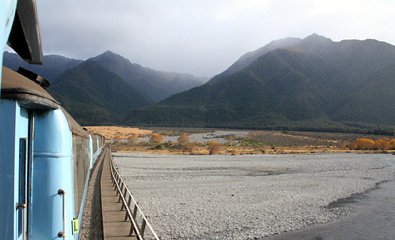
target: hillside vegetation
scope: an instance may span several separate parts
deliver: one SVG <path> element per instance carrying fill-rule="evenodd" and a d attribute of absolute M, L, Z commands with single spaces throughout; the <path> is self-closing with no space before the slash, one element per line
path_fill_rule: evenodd
<path fill-rule="evenodd" d="M 49 90 L 62 104 L 81 124 L 88 125 L 120 124 L 131 110 L 153 104 L 172 95 L 202 84 L 206 79 L 186 74 L 153 70 L 131 62 L 127 59 L 110 51 L 84 61 L 72 59 L 57 55 L 52 55 L 44 56 L 44 65 L 29 65 L 15 54 L 6 52 L 4 55 L 4 64 L 9 67 L 15 70 L 22 67 L 37 73 L 48 79 L 51 83 Z"/>
<path fill-rule="evenodd" d="M 57 81 L 52 85 L 50 91 L 75 118 L 83 125 L 93 125 L 98 123 L 105 124 L 109 124 L 120 121 L 124 112 L 134 108 L 141 107 L 152 103 L 153 102 L 135 89 L 130 86 L 118 76 L 102 67 L 93 61 L 87 61 L 65 72 L 59 76 Z"/>
<path fill-rule="evenodd" d="M 395 116 L 395 46 L 374 40 L 347 40 L 336 42 L 324 37 L 314 34 L 303 39 L 286 39 L 273 42 L 262 48 L 244 55 L 225 72 L 216 76 L 204 85 L 170 97 L 153 106 L 132 111 L 124 122 L 130 124 L 169 126 L 220 127 L 266 129 L 291 129 L 337 131 L 376 131 L 382 133 L 386 131 L 391 134 L 394 128 Z"/>
<path fill-rule="evenodd" d="M 116 124 L 150 126 L 238 128 L 249 129 L 271 129 L 370 133 L 394 135 L 395 126 L 395 46 L 375 40 L 345 40 L 338 42 L 316 34 L 312 34 L 303 39 L 289 38 L 273 41 L 265 46 L 242 56 L 224 72 L 202 85 L 204 79 L 185 74 L 163 72 L 143 67 L 109 51 L 85 61 L 71 59 L 55 55 L 46 56 L 44 66 L 27 67 L 49 79 L 53 83 L 49 90 L 81 124 L 93 125 Z M 15 69 L 20 66 L 26 67 L 16 54 L 5 53 L 4 64 Z"/>

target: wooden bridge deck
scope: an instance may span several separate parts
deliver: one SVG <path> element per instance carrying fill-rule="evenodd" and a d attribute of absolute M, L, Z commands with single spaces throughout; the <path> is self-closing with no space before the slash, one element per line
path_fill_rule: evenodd
<path fill-rule="evenodd" d="M 134 236 L 129 235 L 131 224 L 128 218 L 125 221 L 126 210 L 121 210 L 122 206 L 122 202 L 118 202 L 119 196 L 117 196 L 117 192 L 114 188 L 113 183 L 111 179 L 111 175 L 109 162 L 111 157 L 110 155 L 111 153 L 109 149 L 107 149 L 106 154 L 104 158 L 103 166 L 101 176 L 101 198 L 102 210 L 103 232 L 104 240 L 108 240 L 112 239 L 117 240 L 131 240 L 138 239 Z"/>

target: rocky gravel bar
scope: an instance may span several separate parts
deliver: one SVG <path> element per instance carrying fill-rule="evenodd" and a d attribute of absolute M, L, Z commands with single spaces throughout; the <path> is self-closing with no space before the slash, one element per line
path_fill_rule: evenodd
<path fill-rule="evenodd" d="M 335 201 L 374 189 L 381 182 L 394 180 L 395 176 L 394 166 L 395 156 L 380 154 L 323 154 L 301 155 L 254 155 L 232 156 L 215 155 L 207 156 L 173 155 L 160 155 L 132 153 L 114 153 L 115 163 L 161 239 L 257 239 L 314 225 L 327 222 L 348 214 L 350 209 L 336 206 Z"/>

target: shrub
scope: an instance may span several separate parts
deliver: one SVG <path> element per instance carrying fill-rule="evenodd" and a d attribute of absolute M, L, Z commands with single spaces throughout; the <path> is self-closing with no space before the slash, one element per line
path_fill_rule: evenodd
<path fill-rule="evenodd" d="M 163 142 L 164 138 L 161 134 L 157 133 L 152 133 L 151 138 L 150 136 L 149 142 L 152 144 L 159 144 Z"/>
<path fill-rule="evenodd" d="M 216 141 L 210 141 L 208 144 L 208 148 L 210 155 L 215 154 L 219 154 L 221 150 L 222 145 Z"/>
<path fill-rule="evenodd" d="M 184 145 L 183 149 L 183 153 L 187 152 L 188 153 L 192 155 L 192 154 L 196 154 L 196 153 L 198 149 L 197 145 L 193 143 L 188 143 Z"/>
<path fill-rule="evenodd" d="M 351 149 L 360 150 L 372 150 L 375 146 L 375 141 L 371 139 L 367 138 L 359 138 L 357 139 L 351 143 L 350 147 Z"/>
<path fill-rule="evenodd" d="M 395 139 L 386 138 L 382 138 L 377 140 L 373 140 L 368 138 L 358 138 L 350 144 L 349 148 L 351 149 L 360 150 L 381 150 L 385 151 L 390 150 L 395 150 Z"/>
<path fill-rule="evenodd" d="M 395 150 L 395 139 L 392 139 L 390 143 L 390 148 L 391 150 Z"/>
<path fill-rule="evenodd" d="M 387 138 L 383 138 L 381 139 L 380 139 L 376 141 L 375 142 L 375 149 L 383 150 L 385 151 L 390 149 L 391 147 L 391 139 Z"/>
<path fill-rule="evenodd" d="M 183 145 L 184 145 L 188 144 L 190 140 L 188 135 L 185 133 L 184 133 L 180 136 L 179 136 L 177 140 L 178 144 Z"/>

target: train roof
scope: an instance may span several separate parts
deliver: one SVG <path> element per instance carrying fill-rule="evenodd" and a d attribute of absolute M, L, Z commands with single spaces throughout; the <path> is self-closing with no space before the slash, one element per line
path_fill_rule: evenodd
<path fill-rule="evenodd" d="M 36 83 L 22 75 L 8 68 L 3 67 L 2 72 L 3 75 L 1 85 L 1 98 L 20 100 L 21 105 L 29 109 L 36 110 L 44 110 L 57 109 L 61 104 L 51 96 L 46 90 Z"/>
<path fill-rule="evenodd" d="M 68 121 L 69 127 L 73 134 L 83 137 L 88 138 L 89 136 L 88 132 L 82 128 L 66 110 L 61 106 L 59 102 L 52 97 L 45 89 L 33 81 L 22 75 L 8 68 L 4 67 L 2 72 L 1 93 L 1 98 L 14 100 L 18 101 L 21 105 L 27 109 L 32 110 L 44 111 L 48 110 L 61 109 Z"/>

